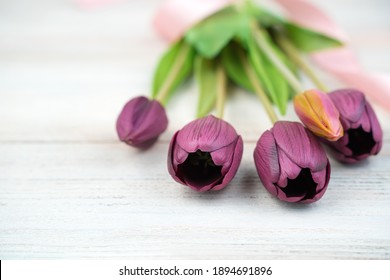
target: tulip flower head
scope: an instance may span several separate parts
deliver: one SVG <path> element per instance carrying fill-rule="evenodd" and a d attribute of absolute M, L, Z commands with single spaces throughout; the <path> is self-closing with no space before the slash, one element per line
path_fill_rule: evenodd
<path fill-rule="evenodd" d="M 382 146 L 382 139 L 383 137 L 382 130 L 375 113 L 362 92 L 352 89 L 344 89 L 331 92 L 329 96 L 332 100 L 340 113 L 340 119 L 346 134 L 336 142 L 325 142 L 331 149 L 336 159 L 342 162 L 349 163 L 357 162 L 370 156 L 378 154 Z"/>
<path fill-rule="evenodd" d="M 272 195 L 276 196 L 281 200 L 289 202 L 295 202 L 310 203 L 319 200 L 324 194 L 327 188 L 330 176 L 330 164 L 325 152 L 316 137 L 301 124 L 297 122 L 280 121 L 275 123 L 273 128 L 263 133 L 257 143 L 254 153 L 254 160 L 258 174 L 264 186 Z"/>
<path fill-rule="evenodd" d="M 318 136 L 326 139 L 329 141 L 335 141 L 343 136 L 343 128 L 339 119 L 339 113 L 332 101 L 328 95 L 318 90 L 309 90 L 297 95 L 294 99 L 294 107 L 297 114 L 305 126 L 313 133 Z"/>
<path fill-rule="evenodd" d="M 146 148 L 152 145 L 156 141 L 160 134 L 166 130 L 168 123 L 168 119 L 164 108 L 157 100 L 151 100 L 142 96 L 134 98 L 127 102 L 118 117 L 116 125 L 117 132 L 120 140 L 131 146 L 139 148 Z"/>
<path fill-rule="evenodd" d="M 185 126 L 174 135 L 170 144 L 168 156 L 168 169 L 171 176 L 178 182 L 200 192 L 212 190 L 214 191 L 222 189 L 232 180 L 238 169 L 242 157 L 243 149 L 243 142 L 241 136 L 238 135 L 233 127 L 229 123 L 210 115 L 193 121 Z"/>

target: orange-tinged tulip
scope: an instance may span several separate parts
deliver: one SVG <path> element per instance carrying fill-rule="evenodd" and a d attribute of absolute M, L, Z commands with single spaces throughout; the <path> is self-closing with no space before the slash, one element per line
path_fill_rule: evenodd
<path fill-rule="evenodd" d="M 329 141 L 336 141 L 344 135 L 343 128 L 339 118 L 339 112 L 328 95 L 318 90 L 313 89 L 304 92 L 298 95 L 294 99 L 294 107 L 298 116 L 305 126 L 313 133 L 318 136 L 326 139 Z"/>

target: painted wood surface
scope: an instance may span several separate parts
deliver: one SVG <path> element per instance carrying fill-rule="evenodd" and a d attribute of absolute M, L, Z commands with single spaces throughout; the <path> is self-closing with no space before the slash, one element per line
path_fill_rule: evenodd
<path fill-rule="evenodd" d="M 234 181 L 223 192 L 197 193 L 174 182 L 166 170 L 167 147 L 174 132 L 193 119 L 194 115 L 197 90 L 192 82 L 184 86 L 168 106 L 170 126 L 155 146 L 147 152 L 140 152 L 118 142 L 115 130 L 115 120 L 123 104 L 134 95 L 149 94 L 151 78 L 156 61 L 166 47 L 165 43 L 154 33 L 150 21 L 159 1 L 129 1 L 94 10 L 81 9 L 69 1 L 40 1 L 14 0 L 0 2 L 0 259 L 42 258 L 214 259 L 390 259 L 390 132 L 389 113 L 375 106 L 384 129 L 384 145 L 381 154 L 355 166 L 344 166 L 332 160 L 332 176 L 327 193 L 319 202 L 311 205 L 290 205 L 272 198 L 261 185 L 255 170 L 252 157 L 254 146 L 260 134 L 271 126 L 255 96 L 240 90 L 231 91 L 227 105 L 226 118 L 244 138 L 244 154 L 242 164 Z M 368 70 L 390 72 L 390 4 L 387 0 L 325 1 L 316 2 L 345 28 L 363 64 Z M 332 77 L 320 73 L 331 88 L 341 86 Z M 290 106 L 286 118 L 296 119 Z"/>

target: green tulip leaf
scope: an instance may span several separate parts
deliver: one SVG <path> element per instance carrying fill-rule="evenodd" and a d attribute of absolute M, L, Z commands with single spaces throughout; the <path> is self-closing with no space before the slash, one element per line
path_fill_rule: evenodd
<path fill-rule="evenodd" d="M 163 55 L 160 60 L 154 74 L 153 82 L 152 97 L 155 99 L 162 89 L 167 91 L 167 98 L 165 98 L 163 103 L 165 104 L 172 94 L 177 87 L 190 75 L 193 68 L 193 62 L 195 53 L 192 47 L 183 40 L 180 40 L 172 45 Z"/>
<path fill-rule="evenodd" d="M 222 52 L 221 59 L 222 57 L 222 64 L 226 72 L 229 79 L 239 86 L 240 86 L 250 91 L 253 91 L 253 88 L 249 79 L 246 74 L 244 67 L 241 62 L 240 57 L 240 53 L 245 55 L 244 49 L 237 44 L 237 43 L 233 42 L 227 46 Z"/>
<path fill-rule="evenodd" d="M 202 117 L 208 114 L 212 110 L 215 105 L 217 94 L 218 83 L 217 78 L 217 64 L 216 60 L 206 59 L 200 56 L 195 58 L 194 70 L 199 89 L 199 95 L 197 113 L 198 118 Z"/>
<path fill-rule="evenodd" d="M 333 48 L 342 46 L 342 42 L 336 39 L 316 31 L 285 20 L 285 19 L 267 10 L 262 8 L 257 5 L 252 3 L 253 4 L 248 4 L 250 8 L 251 14 L 256 18 L 260 25 L 264 28 L 275 30 L 280 32 L 281 31 L 291 40 L 294 45 L 304 52 L 312 52 L 321 50 L 329 48 Z"/>
<path fill-rule="evenodd" d="M 274 14 L 268 10 L 263 8 L 260 6 L 250 1 L 248 1 L 246 6 L 247 6 L 248 15 L 249 14 L 255 18 L 259 23 L 264 28 L 277 25 L 285 23 L 284 19 Z"/>
<path fill-rule="evenodd" d="M 270 98 L 273 103 L 278 107 L 280 113 L 284 115 L 286 111 L 287 105 L 290 95 L 290 88 L 287 81 L 281 73 L 268 58 L 259 48 L 252 39 L 248 42 L 249 52 L 249 58 L 263 85 L 266 92 Z M 284 61 L 280 52 L 279 49 L 270 42 L 269 41 L 269 45 L 282 61 Z"/>
<path fill-rule="evenodd" d="M 199 54 L 207 58 L 215 58 L 227 44 L 236 36 L 246 36 L 242 33 L 246 33 L 249 27 L 247 14 L 242 13 L 233 6 L 229 6 L 212 15 L 199 23 L 186 32 L 185 36 L 185 40 L 194 47 Z"/>
<path fill-rule="evenodd" d="M 295 24 L 291 23 L 285 23 L 285 32 L 288 37 L 297 48 L 304 52 L 308 52 L 308 53 L 321 50 L 330 48 L 341 47 L 342 43 L 338 40 L 321 33 L 317 32 Z"/>

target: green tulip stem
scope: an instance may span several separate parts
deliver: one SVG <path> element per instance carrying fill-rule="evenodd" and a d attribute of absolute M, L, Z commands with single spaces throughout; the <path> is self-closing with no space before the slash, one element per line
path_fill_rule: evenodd
<path fill-rule="evenodd" d="M 278 118 L 272 105 L 268 97 L 264 91 L 259 81 L 256 76 L 255 71 L 246 58 L 243 53 L 239 53 L 239 57 L 246 73 L 255 92 L 262 103 L 270 119 L 273 124 L 278 121 Z"/>
<path fill-rule="evenodd" d="M 285 78 L 290 85 L 297 94 L 303 92 L 303 88 L 300 81 L 298 79 L 294 74 L 285 64 L 278 56 L 275 52 L 269 45 L 266 38 L 263 30 L 258 27 L 256 22 L 253 22 L 252 27 L 252 31 L 256 42 L 258 46 L 275 66 Z"/>
<path fill-rule="evenodd" d="M 222 119 L 224 114 L 224 109 L 226 97 L 226 76 L 223 67 L 220 65 L 218 65 L 216 70 L 217 72 L 217 89 L 216 108 L 216 114 L 218 118 Z"/>
<path fill-rule="evenodd" d="M 298 50 L 286 37 L 282 35 L 278 35 L 276 40 L 281 47 L 300 69 L 306 74 L 316 87 L 325 93 L 329 91 L 329 90 L 321 81 L 315 73 L 304 59 L 303 59 Z"/>
<path fill-rule="evenodd" d="M 173 82 L 174 82 L 176 76 L 178 75 L 180 70 L 183 66 L 185 62 L 185 60 L 190 50 L 190 46 L 187 44 L 183 44 L 183 46 L 180 50 L 176 60 L 175 60 L 174 64 L 171 69 L 171 70 L 164 82 L 156 95 L 156 100 L 165 105 L 167 97 L 168 97 L 170 87 L 171 87 Z"/>

